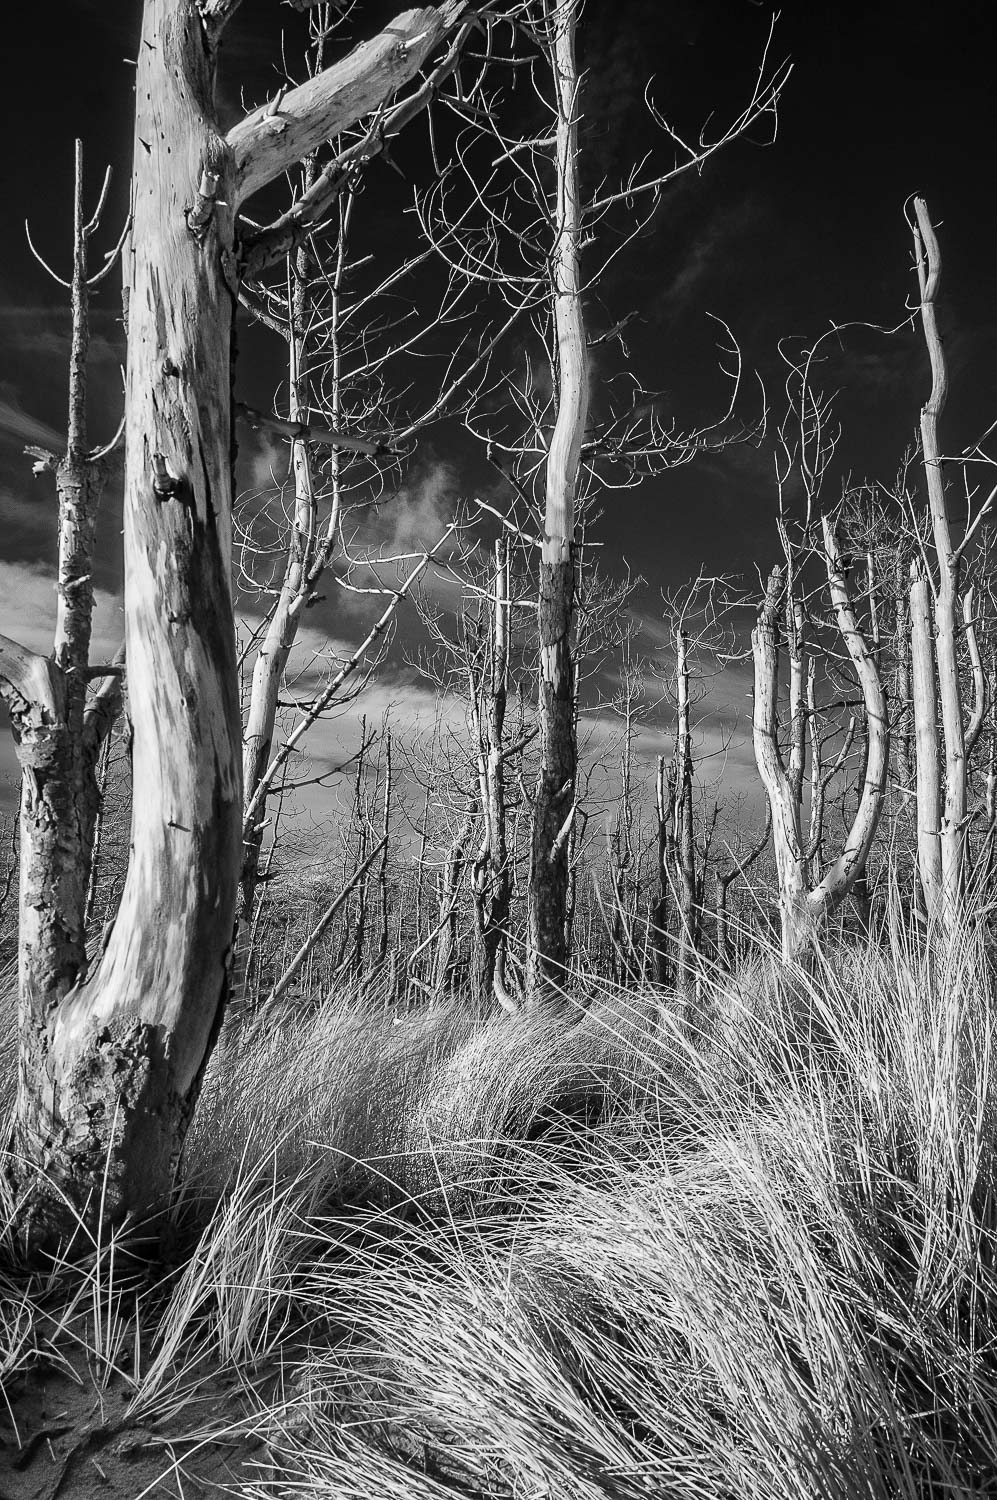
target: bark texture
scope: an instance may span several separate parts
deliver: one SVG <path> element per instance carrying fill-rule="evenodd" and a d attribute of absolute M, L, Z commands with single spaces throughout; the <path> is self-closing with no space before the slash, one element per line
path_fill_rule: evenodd
<path fill-rule="evenodd" d="M 23 1037 L 25 1062 L 17 1106 L 20 1147 L 82 1211 L 81 1196 L 104 1181 L 103 1214 L 113 1220 L 160 1205 L 168 1189 L 212 1040 L 220 1023 L 235 893 L 240 825 L 239 720 L 230 583 L 231 445 L 230 369 L 235 291 L 232 155 L 213 125 L 213 59 L 193 0 L 147 0 L 139 52 L 133 186 L 134 226 L 125 268 L 129 300 L 125 505 L 126 644 L 134 734 L 132 856 L 115 926 L 95 974 Z M 200 182 L 214 181 L 215 199 L 204 223 L 190 227 Z"/>
<path fill-rule="evenodd" d="M 132 852 L 117 919 L 94 975 L 76 984 L 55 1006 L 25 1006 L 16 1121 L 17 1144 L 24 1159 L 45 1172 L 56 1191 L 37 1197 L 37 1233 L 66 1234 L 75 1212 L 92 1224 L 153 1215 L 166 1201 L 207 1061 L 222 1019 L 240 863 L 242 820 L 241 729 L 231 592 L 232 407 L 231 376 L 237 279 L 235 216 L 242 197 L 293 163 L 333 118 L 343 124 L 414 72 L 443 25 L 436 11 L 410 12 L 386 31 L 387 45 L 359 50 L 327 73 L 311 93 L 295 90 L 295 126 L 256 115 L 225 138 L 215 121 L 214 92 L 216 24 L 207 25 L 197 0 L 146 0 L 138 56 L 132 196 L 134 223 L 124 271 L 128 298 L 128 354 L 124 521 L 126 643 L 134 734 Z"/>
<path fill-rule="evenodd" d="M 557 348 L 557 414 L 546 463 L 545 516 L 539 588 L 539 705 L 541 767 L 535 796 L 530 874 L 528 992 L 533 1002 L 556 997 L 567 976 L 570 885 L 569 840 L 575 808 L 577 761 L 572 635 L 575 600 L 575 506 L 589 397 L 585 327 L 581 291 L 580 257 L 582 221 L 578 166 L 577 109 L 578 75 L 575 53 L 577 6 L 573 3 L 547 7 L 557 107 L 555 241 L 552 254 L 553 306 Z"/>

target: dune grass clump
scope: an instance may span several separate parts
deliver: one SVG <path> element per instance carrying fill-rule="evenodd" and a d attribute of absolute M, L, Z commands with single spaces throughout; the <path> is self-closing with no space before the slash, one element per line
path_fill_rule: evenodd
<path fill-rule="evenodd" d="M 558 1016 L 471 1018 L 456 1006 L 401 1018 L 344 997 L 300 1012 L 261 1015 L 232 1031 L 215 1057 L 188 1150 L 173 1259 L 136 1286 L 115 1271 L 115 1246 L 97 1246 L 60 1315 L 58 1274 L 25 1292 L 11 1271 L 0 1288 L 0 1359 L 14 1378 L 67 1342 L 102 1350 L 94 1378 L 122 1388 L 118 1425 L 193 1454 L 242 1455 L 226 1483 L 243 1500 L 285 1497 L 487 1497 L 850 1500 L 854 1497 L 979 1497 L 997 1491 L 997 1346 L 994 1323 L 995 1001 L 990 960 L 978 931 L 930 948 L 895 912 L 885 944 L 834 944 L 794 969 L 759 951 L 735 977 L 706 976 L 695 1005 L 659 1009 L 660 996 L 587 981 Z"/>
<path fill-rule="evenodd" d="M 985 1495 L 997 1484 L 997 1366 L 993 1319 L 993 997 L 987 964 L 975 939 L 930 956 L 897 926 L 890 949 L 832 950 L 796 971 L 756 970 L 752 993 L 739 983 L 712 995 L 710 1032 L 647 1055 L 630 1117 L 612 1115 L 592 1133 L 585 1161 L 567 1164 L 538 1145 L 531 1159 L 537 1182 L 517 1213 L 419 1223 L 395 1241 L 384 1238 L 374 1212 L 350 1248 L 313 1268 L 306 1295 L 321 1322 L 343 1321 L 341 1337 L 313 1345 L 300 1368 L 295 1423 L 270 1435 L 302 1493 L 432 1495 L 811 1497 Z M 696 1116 L 676 1131 L 676 1088 Z"/>

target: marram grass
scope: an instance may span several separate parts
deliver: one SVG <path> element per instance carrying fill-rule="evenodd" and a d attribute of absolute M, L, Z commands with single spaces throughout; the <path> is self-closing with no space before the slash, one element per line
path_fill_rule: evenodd
<path fill-rule="evenodd" d="M 269 1456 L 231 1489 L 243 1497 L 614 1497 L 687 1497 L 702 1500 L 968 1496 L 997 1494 L 994 991 L 989 955 L 973 933 L 931 952 L 896 914 L 884 946 L 835 946 L 791 972 L 759 952 L 734 980 L 706 979 L 695 1013 L 654 1026 L 655 998 L 590 982 L 587 1009 L 565 1019 L 472 1020 L 456 1008 L 401 1020 L 344 1001 L 263 1017 L 229 1035 L 214 1064 L 187 1155 L 186 1253 L 163 1287 L 140 1293 L 143 1354 L 131 1377 L 134 1421 L 188 1418 L 193 1431 L 222 1421 Z M 0 1294 L 0 1367 L 16 1371 L 60 1326 L 103 1341 L 106 1362 L 121 1343 L 122 1302 L 111 1295 L 105 1246 L 70 1314 L 52 1324 L 59 1288 L 25 1283 L 12 1266 Z M 204 1370 L 232 1372 L 242 1394 L 222 1415 L 197 1404 Z"/>

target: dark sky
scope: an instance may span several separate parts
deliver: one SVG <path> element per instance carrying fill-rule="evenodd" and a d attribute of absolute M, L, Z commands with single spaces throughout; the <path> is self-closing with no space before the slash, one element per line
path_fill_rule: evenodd
<path fill-rule="evenodd" d="M 631 350 L 642 379 L 690 422 L 723 405 L 726 390 L 714 367 L 715 315 L 726 320 L 741 344 L 746 365 L 763 375 L 773 415 L 780 416 L 779 338 L 815 339 L 833 321 L 897 325 L 914 284 L 904 202 L 922 192 L 940 229 L 945 265 L 942 293 L 953 386 L 942 444 L 951 452 L 997 415 L 997 201 L 993 192 L 995 124 L 991 6 L 959 0 L 944 7 L 903 0 L 794 0 L 778 19 L 771 56 L 794 60 L 773 145 L 742 142 L 666 195 L 651 229 L 600 288 L 606 317 L 636 311 Z M 0 97 L 5 237 L 0 272 L 0 526 L 0 631 L 41 641 L 50 591 L 54 509 L 46 481 L 33 481 L 21 453 L 25 441 L 54 442 L 63 420 L 66 323 L 63 298 L 28 254 L 21 223 L 28 217 L 38 249 L 61 269 L 67 266 L 73 137 L 83 136 L 94 190 L 105 161 L 115 166 L 107 244 L 123 213 L 131 142 L 131 93 L 140 6 L 133 0 L 63 0 L 58 9 L 14 7 L 5 18 L 6 75 Z M 581 36 L 589 73 L 588 170 L 620 174 L 632 155 L 661 144 L 647 124 L 641 94 L 651 74 L 655 100 L 685 134 L 736 113 L 747 97 L 771 17 L 771 6 L 740 0 L 588 0 Z M 609 561 L 622 555 L 649 581 L 639 607 L 653 616 L 658 588 L 675 586 L 705 562 L 713 570 L 742 570 L 774 559 L 772 462 L 766 450 L 734 450 L 653 479 L 639 491 L 612 497 L 603 526 Z M 840 462 L 855 475 L 889 479 L 914 430 L 928 375 L 917 334 L 849 331 L 826 372 L 843 426 Z M 300 20 L 275 0 L 246 0 L 230 30 L 223 99 L 235 116 L 240 78 L 252 103 L 272 92 L 274 48 L 282 23 L 292 32 Z M 113 429 L 119 408 L 117 303 L 112 285 L 95 310 L 94 440 Z M 421 463 L 450 463 L 448 483 L 459 492 L 482 481 L 466 447 L 444 430 L 435 433 Z M 398 175 L 380 166 L 379 208 L 369 233 L 390 255 L 395 219 L 408 191 Z M 117 541 L 111 505 L 98 582 L 107 593 L 106 635 L 113 636 Z M 253 364 L 239 373 L 242 394 L 262 401 L 274 380 L 252 342 Z M 392 11 L 379 2 L 357 7 L 355 35 L 373 31 Z"/>

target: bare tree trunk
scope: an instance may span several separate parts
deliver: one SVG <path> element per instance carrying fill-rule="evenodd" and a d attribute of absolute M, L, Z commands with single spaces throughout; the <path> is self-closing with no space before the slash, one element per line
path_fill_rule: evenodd
<path fill-rule="evenodd" d="M 902 788 L 908 790 L 914 785 L 914 766 L 911 723 L 912 717 L 910 647 L 911 637 L 910 604 L 908 589 L 898 566 L 896 592 L 895 652 L 896 659 L 895 696 L 897 707 L 896 734 L 897 755 L 897 773 Z"/>
<path fill-rule="evenodd" d="M 716 906 L 715 910 L 717 958 L 721 966 L 729 972 L 734 966 L 734 949 L 730 936 L 729 891 L 734 880 L 739 876 L 744 877 L 763 852 L 771 835 L 772 821 L 771 805 L 767 805 L 765 826 L 762 834 L 740 862 L 735 859 L 728 870 L 716 870 L 715 877 Z"/>
<path fill-rule="evenodd" d="M 87 366 L 89 346 L 88 241 L 99 223 L 100 209 L 88 223 L 84 218 L 82 147 L 77 140 L 76 154 L 67 448 L 62 458 L 34 449 L 38 470 L 55 472 L 59 516 L 57 610 L 54 649 L 48 659 L 0 639 L 0 689 L 7 703 L 22 771 L 19 830 L 20 875 L 19 970 L 19 1139 L 27 1156 L 32 1142 L 22 1123 L 31 1119 L 39 1069 L 46 1059 L 48 1019 L 71 988 L 86 978 L 88 898 L 100 796 L 96 764 L 120 706 L 120 668 L 109 674 L 89 699 L 90 653 L 94 601 L 93 578 L 97 515 L 111 465 L 110 455 L 89 452 L 87 413 Z"/>
<path fill-rule="evenodd" d="M 546 9 L 557 103 L 556 154 L 557 183 L 556 238 L 552 256 L 554 318 L 557 341 L 557 415 L 547 457 L 545 522 L 539 588 L 539 703 L 541 764 L 533 811 L 527 987 L 531 1003 L 539 1003 L 543 994 L 555 995 L 565 982 L 568 959 L 566 935 L 569 891 L 569 836 L 575 809 L 577 761 L 572 634 L 575 597 L 575 513 L 582 445 L 588 410 L 587 348 L 581 294 L 580 256 L 582 223 L 578 167 L 578 72 L 575 58 L 576 2 L 548 5 Z"/>
<path fill-rule="evenodd" d="M 281 589 L 254 664 L 243 750 L 243 781 L 247 803 L 256 793 L 270 760 L 281 683 L 311 589 L 308 573 L 316 525 L 316 509 L 311 458 L 307 441 L 299 437 L 291 443 L 295 501 L 293 525 Z M 308 423 L 311 409 L 306 354 L 307 315 L 309 310 L 308 281 L 314 270 L 312 258 L 305 247 L 298 249 L 294 264 L 295 283 L 288 340 L 289 358 L 290 421 Z M 266 791 L 244 826 L 239 906 L 241 925 L 251 923 L 266 816 Z"/>
<path fill-rule="evenodd" d="M 384 781 L 381 854 L 377 876 L 380 920 L 378 945 L 375 964 L 378 968 L 384 964 L 387 955 L 389 935 L 388 885 L 387 876 L 393 782 L 392 753 L 392 741 L 390 729 L 385 729 Z"/>
<path fill-rule="evenodd" d="M 675 762 L 666 763 L 663 756 L 658 756 L 656 790 L 657 830 L 657 872 L 658 892 L 651 909 L 651 933 L 654 978 L 657 985 L 666 986 L 671 982 L 673 972 L 672 954 L 670 948 L 671 869 L 676 793 Z"/>
<path fill-rule="evenodd" d="M 769 578 L 765 598 L 752 638 L 755 687 L 753 730 L 755 756 L 772 812 L 774 846 L 779 880 L 783 958 L 789 962 L 812 943 L 819 921 L 848 895 L 859 872 L 864 868 L 878 825 L 886 788 L 889 760 L 889 730 L 885 697 L 875 659 L 859 626 L 850 599 L 832 522 L 823 518 L 824 547 L 828 586 L 839 630 L 861 688 L 869 746 L 865 777 L 859 802 L 841 852 L 817 884 L 812 883 L 807 852 L 801 835 L 801 805 L 781 757 L 778 741 L 778 627 L 784 570 L 775 568 Z"/>
<path fill-rule="evenodd" d="M 607 831 L 608 867 L 613 900 L 613 914 L 611 934 L 613 949 L 613 977 L 619 983 L 638 980 L 640 966 L 634 937 L 637 903 L 635 893 L 639 890 L 633 834 L 633 770 L 635 681 L 628 657 L 623 667 L 624 689 L 624 740 L 620 762 L 621 784 L 619 806 L 614 828 Z"/>
<path fill-rule="evenodd" d="M 477 806 L 473 797 L 468 800 L 465 816 L 451 844 L 443 874 L 440 890 L 440 919 L 438 927 L 434 967 L 434 993 L 440 998 L 452 988 L 455 973 L 458 931 L 457 924 L 460 884 L 466 861 L 467 846 L 472 835 Z"/>
<path fill-rule="evenodd" d="M 783 568 L 775 567 L 770 575 L 764 601 L 752 638 L 754 665 L 754 700 L 753 733 L 756 760 L 771 808 L 773 839 L 778 877 L 783 959 L 790 960 L 810 941 L 814 922 L 806 900 L 809 879 L 800 823 L 800 804 L 782 762 L 778 742 L 778 682 L 779 648 L 777 634 L 784 581 Z"/>
<path fill-rule="evenodd" d="M 691 997 L 695 984 L 698 963 L 701 916 L 697 899 L 697 881 L 695 856 L 693 789 L 693 765 L 690 714 L 690 686 L 688 656 L 688 634 L 680 627 L 676 632 L 677 731 L 674 870 L 679 918 L 678 949 L 676 964 L 678 986 L 687 999 Z"/>
<path fill-rule="evenodd" d="M 147 0 L 137 76 L 133 229 L 126 278 L 129 294 L 125 509 L 126 636 L 134 742 L 133 853 L 115 926 L 93 979 L 73 991 L 54 1015 L 30 1017 L 18 1105 L 20 1148 L 74 1199 L 105 1176 L 105 1212 L 112 1218 L 159 1203 L 170 1181 L 223 1004 L 239 848 L 239 711 L 230 588 L 231 417 L 229 393 L 234 291 L 223 269 L 231 256 L 234 193 L 231 153 L 213 126 L 213 64 L 193 0 Z M 218 198 L 207 223 L 195 230 L 187 222 L 198 184 L 211 175 Z"/>
<path fill-rule="evenodd" d="M 477 747 L 479 794 L 484 816 L 481 846 L 472 873 L 478 950 L 479 988 L 482 997 L 492 995 L 504 1009 L 515 1010 L 517 1005 L 507 985 L 506 960 L 513 883 L 509 864 L 505 764 L 505 721 L 507 702 L 509 647 L 509 558 L 506 540 L 496 540 L 487 660 L 480 669 L 472 665 L 470 673 L 471 728 Z M 486 697 L 486 708 L 481 707 L 481 698 Z"/>
<path fill-rule="evenodd" d="M 941 911 L 946 927 L 951 927 L 960 911 L 964 892 L 967 791 L 965 740 L 957 650 L 960 555 L 952 540 L 938 438 L 938 423 L 945 406 L 948 388 L 947 366 L 936 318 L 936 300 L 941 271 L 941 255 L 924 199 L 914 198 L 916 220 L 915 237 L 923 330 L 931 364 L 932 388 L 920 416 L 922 452 L 938 573 L 934 615 L 934 640 L 944 748 L 944 796 L 939 833 L 941 849 Z"/>
<path fill-rule="evenodd" d="M 390 33 L 284 96 L 278 132 L 265 106 L 222 136 L 214 109 L 215 45 L 226 8 L 200 0 L 146 0 L 138 55 L 133 185 L 134 221 L 125 274 L 129 300 L 124 529 L 126 642 L 134 739 L 132 854 L 117 919 L 95 973 L 54 1005 L 48 984 L 40 994 L 29 973 L 23 994 L 16 1141 L 21 1158 L 46 1172 L 52 1191 L 32 1198 L 38 1233 L 70 1231 L 75 1207 L 92 1222 L 144 1216 L 164 1205 L 224 1007 L 241 851 L 242 814 L 241 729 L 231 589 L 232 337 L 238 274 L 234 224 L 240 203 L 412 75 L 441 33 L 441 16 L 429 9 L 398 18 Z M 59 950 L 60 988 L 79 965 Z"/>
<path fill-rule="evenodd" d="M 943 917 L 943 882 L 940 832 L 941 810 L 941 789 L 937 711 L 937 693 L 932 632 L 932 615 L 928 581 L 920 562 L 912 564 L 910 611 L 913 710 L 915 745 L 918 870 L 926 915 L 931 924 Z"/>

